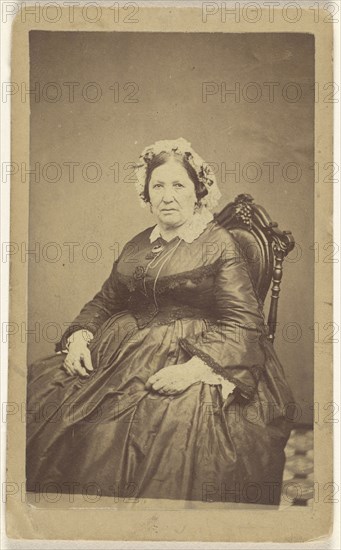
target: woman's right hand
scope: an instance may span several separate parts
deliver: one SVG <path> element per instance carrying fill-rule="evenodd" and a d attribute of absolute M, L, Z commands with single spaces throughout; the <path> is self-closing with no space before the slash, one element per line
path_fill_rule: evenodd
<path fill-rule="evenodd" d="M 63 366 L 67 373 L 71 376 L 77 374 L 81 376 L 88 377 L 89 373 L 93 371 L 93 368 L 90 351 L 88 347 L 88 343 L 93 337 L 91 332 L 84 330 L 80 330 L 75 332 L 69 337 L 68 350 Z"/>

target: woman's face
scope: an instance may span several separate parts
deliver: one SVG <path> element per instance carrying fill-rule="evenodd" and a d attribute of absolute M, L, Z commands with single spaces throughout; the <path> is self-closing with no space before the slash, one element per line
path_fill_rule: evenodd
<path fill-rule="evenodd" d="M 196 196 L 194 183 L 188 175 L 186 169 L 179 162 L 174 159 L 170 159 L 164 164 L 158 167 L 153 170 L 149 184 L 149 196 L 153 211 L 156 216 L 159 224 L 165 227 L 178 227 L 192 217 L 196 200 Z"/>

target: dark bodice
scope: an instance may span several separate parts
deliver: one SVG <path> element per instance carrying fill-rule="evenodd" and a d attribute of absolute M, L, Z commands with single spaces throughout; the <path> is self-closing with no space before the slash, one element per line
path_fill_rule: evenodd
<path fill-rule="evenodd" d="M 145 276 L 146 265 L 140 264 L 136 266 L 132 276 L 125 275 L 117 271 L 118 284 L 122 286 L 122 292 L 127 294 L 127 307 L 135 316 L 140 328 L 147 325 L 153 320 L 159 323 L 168 322 L 185 317 L 210 318 L 214 319 L 216 317 L 213 305 L 214 299 L 214 277 L 222 261 L 218 259 L 215 263 L 172 274 L 156 277 L 155 270 L 149 270 Z"/>
<path fill-rule="evenodd" d="M 151 244 L 149 238 L 151 227 L 138 235 L 126 245 L 115 267 L 114 274 L 120 294 L 125 297 L 127 308 L 132 311 L 137 320 L 139 327 L 145 326 L 151 322 L 167 322 L 184 317 L 203 317 L 214 321 L 219 317 L 217 309 L 215 279 L 220 270 L 229 260 L 236 257 L 237 249 L 233 240 L 229 233 L 212 221 L 203 233 L 192 244 L 182 241 L 179 245 L 177 237 L 168 243 L 160 238 Z M 152 254 L 152 250 L 157 244 L 164 247 L 163 251 L 157 256 Z"/>

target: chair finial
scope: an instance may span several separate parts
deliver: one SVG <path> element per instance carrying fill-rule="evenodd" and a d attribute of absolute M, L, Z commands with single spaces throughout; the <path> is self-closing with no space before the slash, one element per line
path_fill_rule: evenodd
<path fill-rule="evenodd" d="M 248 230 L 252 230 L 252 204 L 254 200 L 252 196 L 248 194 L 239 194 L 236 198 L 234 202 L 235 208 L 235 216 Z"/>

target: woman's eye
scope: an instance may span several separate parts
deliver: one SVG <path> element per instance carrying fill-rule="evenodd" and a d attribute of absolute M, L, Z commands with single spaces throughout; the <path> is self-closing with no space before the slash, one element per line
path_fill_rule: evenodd
<path fill-rule="evenodd" d="M 184 186 L 184 185 L 180 183 L 177 183 L 173 185 L 176 187 L 181 188 L 185 187 Z"/>
<path fill-rule="evenodd" d="M 155 184 L 154 183 L 153 188 L 161 188 L 162 187 L 161 184 Z"/>

